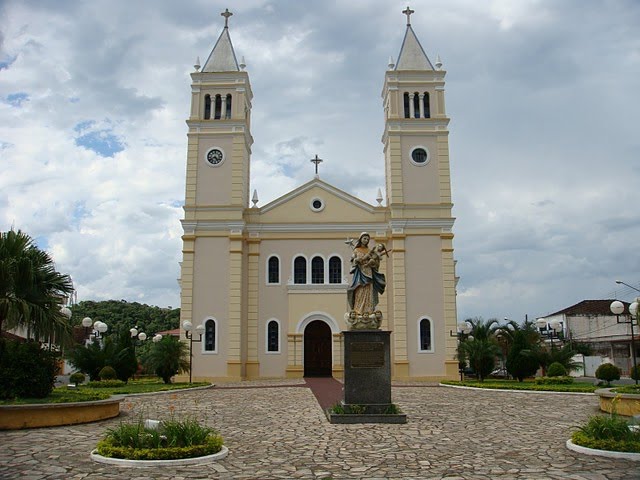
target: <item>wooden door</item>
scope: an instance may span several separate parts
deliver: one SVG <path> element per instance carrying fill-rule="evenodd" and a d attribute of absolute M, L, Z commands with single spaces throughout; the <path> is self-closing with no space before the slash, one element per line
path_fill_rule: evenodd
<path fill-rule="evenodd" d="M 315 320 L 308 324 L 304 332 L 304 376 L 332 376 L 332 335 L 330 327 L 324 322 L 319 320 Z"/>

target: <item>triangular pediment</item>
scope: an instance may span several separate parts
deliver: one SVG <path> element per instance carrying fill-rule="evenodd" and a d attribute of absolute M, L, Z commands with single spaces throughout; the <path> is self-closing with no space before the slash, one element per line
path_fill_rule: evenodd
<path fill-rule="evenodd" d="M 374 222 L 380 216 L 380 208 L 371 205 L 330 184 L 317 178 L 289 192 L 258 209 L 261 223 L 347 223 Z"/>

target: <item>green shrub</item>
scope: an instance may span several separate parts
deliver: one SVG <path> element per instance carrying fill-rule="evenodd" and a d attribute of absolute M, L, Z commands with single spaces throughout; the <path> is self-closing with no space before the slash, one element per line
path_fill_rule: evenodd
<path fill-rule="evenodd" d="M 636 366 L 631 368 L 630 377 L 634 380 L 640 380 L 640 365 L 638 365 Z"/>
<path fill-rule="evenodd" d="M 594 440 L 621 440 L 630 441 L 635 440 L 640 441 L 640 433 L 633 432 L 628 428 L 628 424 L 626 420 L 616 415 L 596 415 L 589 418 L 589 422 L 578 430 Z"/>
<path fill-rule="evenodd" d="M 112 367 L 107 365 L 100 370 L 99 375 L 100 380 L 104 381 L 105 380 L 113 380 L 117 379 L 117 375 L 115 369 Z"/>
<path fill-rule="evenodd" d="M 567 375 L 567 370 L 562 364 L 558 362 L 554 362 L 548 367 L 547 372 L 546 371 L 548 377 L 562 377 Z"/>
<path fill-rule="evenodd" d="M 575 383 L 573 377 L 569 376 L 549 376 L 547 377 L 537 377 L 535 380 L 535 384 L 540 385 L 567 385 Z"/>
<path fill-rule="evenodd" d="M 37 342 L 29 341 L 24 343 L 0 338 L 0 399 L 12 399 L 17 397 L 26 398 L 43 398 L 48 396 L 54 388 L 55 380 L 58 367 L 57 362 L 58 358 L 56 354 L 43 350 Z"/>
<path fill-rule="evenodd" d="M 115 380 L 109 380 L 93 381 L 89 382 L 86 386 L 90 388 L 115 388 L 123 386 L 127 384 L 121 380 L 113 379 Z"/>
<path fill-rule="evenodd" d="M 134 423 L 122 423 L 118 426 L 107 430 L 106 437 L 98 443 L 97 450 L 99 454 L 107 457 L 122 458 L 138 460 L 153 460 L 187 458 L 212 454 L 221 451 L 223 439 L 212 428 L 200 425 L 195 419 L 162 421 L 157 429 L 146 428 L 142 418 L 138 418 Z"/>
<path fill-rule="evenodd" d="M 597 369 L 595 373 L 596 378 L 607 382 L 607 385 L 610 385 L 611 381 L 620 379 L 621 371 L 618 367 L 610 363 L 605 363 L 600 365 Z"/>
<path fill-rule="evenodd" d="M 578 431 L 573 433 L 572 438 L 572 442 L 577 445 L 589 448 L 601 450 L 636 453 L 640 453 L 640 441 L 613 440 L 609 439 L 603 440 L 597 440 L 590 437 L 582 432 Z"/>
<path fill-rule="evenodd" d="M 616 386 L 616 388 L 612 391 L 616 393 L 627 394 L 640 394 L 640 385 L 626 385 L 624 386 Z"/>
<path fill-rule="evenodd" d="M 84 374 L 80 372 L 76 372 L 71 375 L 69 379 L 71 383 L 75 384 L 76 388 L 79 384 L 84 383 L 85 379 L 86 378 Z"/>

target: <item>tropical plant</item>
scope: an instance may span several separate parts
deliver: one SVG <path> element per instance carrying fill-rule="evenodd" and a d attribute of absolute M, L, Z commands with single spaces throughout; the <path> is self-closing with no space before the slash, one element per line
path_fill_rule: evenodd
<path fill-rule="evenodd" d="M 475 318 L 466 320 L 471 326 L 471 331 L 468 337 L 464 340 L 460 342 L 458 349 L 458 359 L 463 358 L 468 360 L 471 367 L 478 376 L 478 378 L 482 381 L 492 372 L 495 366 L 495 359 L 501 352 L 500 348 L 495 338 L 495 333 L 498 328 L 496 319 L 492 319 L 485 321 L 481 318 Z"/>
<path fill-rule="evenodd" d="M 150 351 L 145 360 L 147 370 L 155 372 L 155 374 L 162 378 L 165 383 L 171 383 L 171 377 L 182 372 L 188 372 L 190 367 L 189 364 L 187 345 L 176 338 L 172 336 L 164 336 L 161 341 L 153 344 Z"/>
<path fill-rule="evenodd" d="M 43 398 L 50 394 L 54 387 L 58 364 L 58 357 L 56 353 L 43 350 L 36 341 L 20 342 L 0 338 L 0 399 L 27 398 Z"/>
<path fill-rule="evenodd" d="M 611 382 L 615 380 L 619 380 L 621 375 L 621 370 L 616 366 L 610 363 L 604 363 L 599 366 L 596 370 L 595 374 L 596 378 L 607 382 L 607 386 L 610 386 Z"/>
<path fill-rule="evenodd" d="M 60 310 L 61 302 L 73 292 L 73 285 L 69 276 L 57 272 L 52 258 L 45 252 L 39 249 L 28 235 L 14 229 L 0 233 L 0 331 L 23 326 L 29 333 L 29 337 L 35 340 L 53 342 L 61 346 L 70 345 L 72 338 L 72 333 L 70 321 Z"/>
<path fill-rule="evenodd" d="M 554 346 L 548 349 L 544 348 L 540 349 L 537 356 L 541 367 L 545 373 L 549 366 L 554 363 L 559 363 L 569 372 L 582 367 L 582 364 L 573 360 L 573 358 L 576 354 L 576 351 L 570 343 L 566 343 L 560 348 Z"/>
<path fill-rule="evenodd" d="M 78 370 L 88 375 L 91 381 L 95 381 L 100 379 L 100 373 L 104 366 L 109 366 L 115 370 L 116 377 L 126 383 L 133 376 L 137 369 L 137 363 L 131 342 L 129 331 L 122 331 L 119 333 L 108 336 L 101 342 L 94 338 L 91 343 L 86 346 L 78 344 L 74 348 L 67 352 L 67 357 L 72 366 Z"/>
<path fill-rule="evenodd" d="M 95 381 L 99 380 L 99 372 L 106 364 L 106 355 L 102 346 L 98 340 L 94 338 L 88 345 L 77 345 L 72 349 L 67 351 L 67 359 L 72 366 L 79 371 L 89 376 L 90 381 Z"/>
<path fill-rule="evenodd" d="M 507 355 L 506 366 L 508 373 L 521 382 L 527 377 L 534 375 L 538 368 L 539 363 L 538 358 L 538 344 L 540 336 L 534 323 L 527 320 L 521 325 L 511 319 L 505 326 L 500 328 L 500 337 L 507 342 L 509 346 Z"/>

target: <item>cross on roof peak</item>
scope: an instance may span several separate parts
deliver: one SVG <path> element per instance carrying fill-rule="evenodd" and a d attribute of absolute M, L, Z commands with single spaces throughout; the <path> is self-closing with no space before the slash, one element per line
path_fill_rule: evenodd
<path fill-rule="evenodd" d="M 408 5 L 407 8 L 403 11 L 401 12 L 407 16 L 407 26 L 410 26 L 410 18 L 411 14 L 415 12 L 413 9 L 412 11 Z"/>
<path fill-rule="evenodd" d="M 315 164 L 315 175 L 318 176 L 318 167 L 319 163 L 323 162 L 323 160 L 319 158 L 317 154 L 316 153 L 315 158 L 311 159 L 310 161 Z"/>
<path fill-rule="evenodd" d="M 228 28 L 228 18 L 234 14 L 227 9 L 229 8 L 226 8 L 224 12 L 221 13 L 221 16 L 225 17 L 225 28 Z"/>

